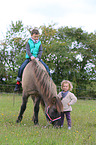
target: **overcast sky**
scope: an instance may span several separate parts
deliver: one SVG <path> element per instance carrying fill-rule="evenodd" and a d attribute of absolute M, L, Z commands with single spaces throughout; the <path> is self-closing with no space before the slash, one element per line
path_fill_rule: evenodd
<path fill-rule="evenodd" d="M 45 24 L 47 26 L 49 25 L 47 24 L 52 24 L 56 23 L 57 25 L 55 26 L 59 27 L 63 26 L 74 27 L 80 27 L 84 30 L 90 33 L 96 31 L 96 0 L 25 0 L 27 1 L 21 0 L 3 0 L 1 1 L 0 2 L 0 31 L 1 35 L 0 36 L 3 36 L 7 30 L 7 29 L 11 23 L 11 21 L 15 22 L 19 20 L 22 20 L 23 24 L 26 25 L 30 25 L 33 27 L 38 27 Z"/>

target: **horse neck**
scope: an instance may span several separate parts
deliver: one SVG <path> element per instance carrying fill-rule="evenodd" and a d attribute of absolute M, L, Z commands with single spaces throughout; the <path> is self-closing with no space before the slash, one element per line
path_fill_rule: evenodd
<path fill-rule="evenodd" d="M 33 62 L 34 72 L 35 76 L 33 77 L 37 77 L 34 79 L 36 80 L 37 88 L 45 103 L 48 103 L 48 98 L 53 97 L 51 96 L 56 96 L 57 95 L 57 91 L 56 86 L 52 80 L 51 80 L 49 75 L 48 75 L 47 71 L 43 69 L 44 65 L 43 67 L 41 63 L 40 65 L 37 61 L 34 60 Z"/>
<path fill-rule="evenodd" d="M 45 82 L 47 81 L 43 82 L 43 83 L 40 87 L 40 89 L 41 95 L 47 107 L 49 104 L 49 99 L 54 98 L 52 97 L 57 96 L 57 91 L 56 86 L 52 80 L 49 80 L 49 82 Z"/>

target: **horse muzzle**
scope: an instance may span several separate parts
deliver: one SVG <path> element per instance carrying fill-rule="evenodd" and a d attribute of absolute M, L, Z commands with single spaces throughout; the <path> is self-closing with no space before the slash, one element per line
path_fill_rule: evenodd
<path fill-rule="evenodd" d="M 57 117 L 53 119 L 51 117 L 49 114 L 49 105 L 47 108 L 46 114 L 45 114 L 47 119 L 51 125 L 52 124 L 54 127 L 59 128 L 61 125 L 61 120 L 60 122 L 61 116 Z M 59 122 L 59 123 L 58 124 L 58 122 Z"/>

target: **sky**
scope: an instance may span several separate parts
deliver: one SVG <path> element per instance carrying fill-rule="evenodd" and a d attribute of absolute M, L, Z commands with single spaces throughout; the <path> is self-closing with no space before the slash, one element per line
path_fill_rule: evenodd
<path fill-rule="evenodd" d="M 16 1 L 10 0 L 4 0 L 0 1 L 0 38 L 3 38 L 5 35 L 8 28 L 12 20 L 15 24 L 16 21 L 21 20 L 25 26 L 28 25 L 32 26 L 33 27 L 38 27 L 42 25 L 44 25 L 48 26 L 49 24 L 53 24 L 55 23 L 57 28 L 63 26 L 63 27 L 67 26 L 70 27 L 74 27 L 78 28 L 80 27 L 85 31 L 89 33 L 94 33 L 96 30 L 96 0 L 25 0 L 27 1 L 21 0 L 14 0 Z"/>

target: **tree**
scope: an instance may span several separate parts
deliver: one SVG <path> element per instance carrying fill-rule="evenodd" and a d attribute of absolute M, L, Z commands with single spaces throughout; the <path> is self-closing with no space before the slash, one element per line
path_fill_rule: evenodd
<path fill-rule="evenodd" d="M 25 48 L 27 37 L 28 37 L 26 33 L 26 29 L 24 27 L 22 23 L 22 21 L 18 21 L 14 24 L 12 21 L 8 31 L 6 33 L 6 38 L 2 43 L 3 51 L 5 55 L 3 55 L 3 59 L 4 65 L 6 69 L 6 72 L 8 77 L 8 81 L 12 81 L 15 77 L 16 79 L 18 69 L 20 65 L 21 65 L 25 58 L 25 53 L 26 53 L 25 49 L 27 48 Z"/>
<path fill-rule="evenodd" d="M 75 28 L 61 27 L 57 29 L 54 28 L 55 24 L 51 25 L 47 26 L 49 27 L 44 26 L 40 26 L 40 40 L 42 41 L 43 51 L 42 58 L 43 60 L 49 67 L 53 72 L 52 77 L 54 81 L 57 85 L 61 85 L 60 84 L 63 79 L 67 79 L 73 82 L 74 87 L 77 88 L 77 87 L 81 89 L 82 91 L 82 88 L 86 90 L 88 88 L 88 84 L 91 80 L 92 86 L 96 86 L 94 85 L 94 80 L 96 80 L 96 34 L 84 32 L 81 28 Z M 14 24 L 12 21 L 10 27 L 6 34 L 6 38 L 2 43 L 0 52 L 1 56 L 0 58 L 2 70 L 0 78 L 5 77 L 3 76 L 8 76 L 7 79 L 9 81 L 15 81 L 17 74 L 18 69 L 21 64 L 25 59 L 25 55 L 26 51 L 25 50 L 25 46 L 30 34 L 32 27 L 29 26 L 25 29 L 21 21 L 19 21 Z M 85 94 L 86 94 L 83 90 L 80 95 Z M 75 95 L 77 91 L 78 93 L 78 90 L 76 90 Z"/>
<path fill-rule="evenodd" d="M 6 78 L 6 72 L 4 60 L 5 56 L 4 48 L 3 50 L 1 46 L 0 53 L 0 83 L 3 83 L 3 78 Z"/>
<path fill-rule="evenodd" d="M 84 31 L 80 28 L 76 29 L 77 28 L 70 28 L 66 27 L 64 28 L 62 27 L 58 29 L 57 36 L 59 38 L 58 42 L 59 40 L 58 48 L 59 46 L 59 51 L 55 53 L 57 55 L 58 53 L 58 63 L 57 67 L 56 72 L 59 70 L 60 73 L 58 73 L 59 74 L 58 79 L 60 75 L 61 72 L 62 76 L 62 78 L 70 79 L 73 80 L 75 76 L 75 79 L 77 83 L 81 80 L 87 82 L 85 81 L 90 79 L 88 78 L 92 78 L 91 77 L 87 71 L 85 70 L 87 64 L 88 66 L 89 62 L 90 62 L 94 64 L 96 63 L 95 55 L 93 54 L 96 54 L 96 44 L 94 41 L 94 46 L 93 44 L 93 40 L 95 41 L 96 41 L 96 39 L 94 40 L 94 36 L 95 35 L 91 34 L 92 36 L 91 37 L 93 37 L 91 41 L 90 37 L 90 34 L 89 36 L 87 32 L 82 32 Z M 92 68 L 91 68 L 94 72 L 95 75 L 95 67 L 94 67 Z M 62 74 L 67 72 L 66 76 Z M 77 57 L 79 54 L 79 59 L 77 59 Z M 80 55 L 82 59 L 81 61 L 80 59 Z M 62 46 L 62 47 L 60 46 L 61 44 Z M 92 47 L 91 45 L 92 42 Z"/>

